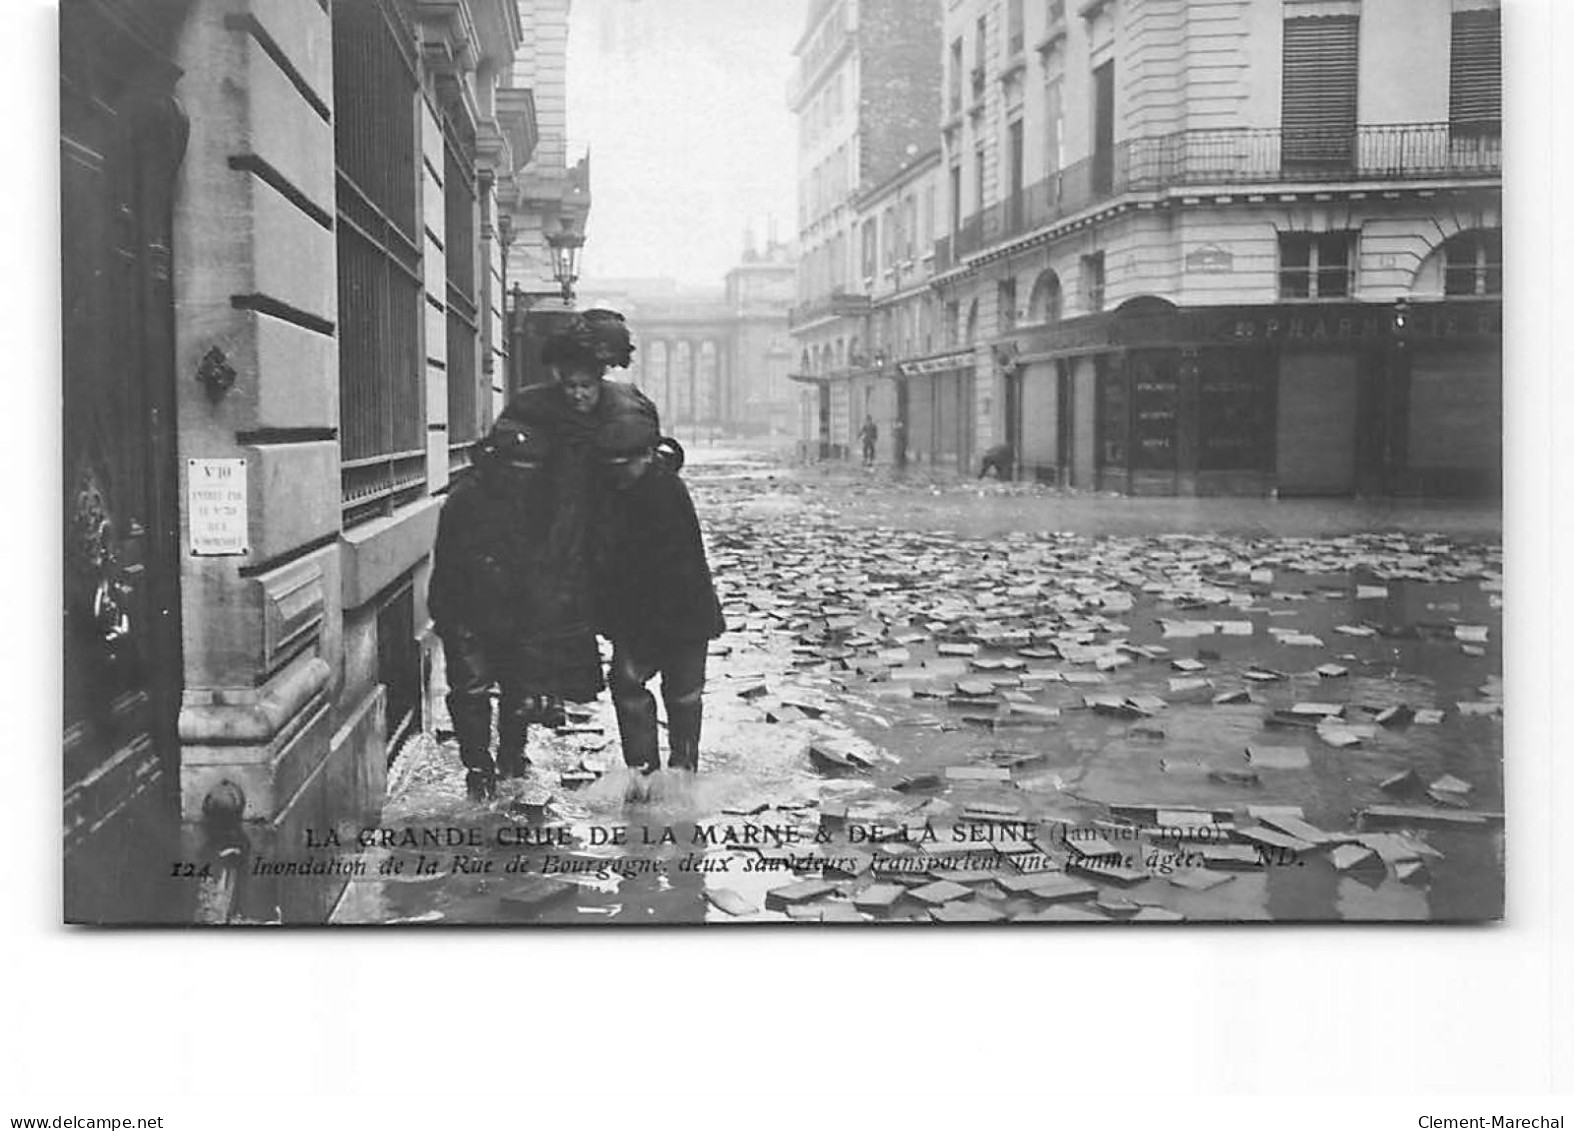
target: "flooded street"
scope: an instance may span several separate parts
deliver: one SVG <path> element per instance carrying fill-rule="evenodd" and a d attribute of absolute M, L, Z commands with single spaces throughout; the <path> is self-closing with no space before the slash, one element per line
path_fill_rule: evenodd
<path fill-rule="evenodd" d="M 688 471 L 730 629 L 712 648 L 700 775 L 658 774 L 646 799 L 629 799 L 610 702 L 591 704 L 560 733 L 531 731 L 532 773 L 483 806 L 466 801 L 454 744 L 419 735 L 394 764 L 380 838 L 334 916 L 339 923 L 902 921 L 1461 920 L 1497 916 L 1503 904 L 1501 562 L 1498 512 L 1451 507 L 1256 500 L 1133 500 L 1064 495 L 1037 488 L 780 468 L 702 449 Z"/>

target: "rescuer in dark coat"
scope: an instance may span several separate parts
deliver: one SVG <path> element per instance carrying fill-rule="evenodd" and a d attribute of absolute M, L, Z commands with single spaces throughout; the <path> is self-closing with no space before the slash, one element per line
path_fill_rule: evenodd
<path fill-rule="evenodd" d="M 635 350 L 623 317 L 614 311 L 595 309 L 571 317 L 543 346 L 542 361 L 553 369 L 554 382 L 520 389 L 505 408 L 499 420 L 519 423 L 550 438 L 553 451 L 547 470 L 553 498 L 553 528 L 558 537 L 558 566 L 544 583 L 550 585 L 563 621 L 590 626 L 595 618 L 591 588 L 593 560 L 604 551 L 597 541 L 605 536 L 598 519 L 605 507 L 607 490 L 594 443 L 601 425 L 621 413 L 638 410 L 656 418 L 655 405 L 634 385 L 605 379 L 609 368 L 628 368 Z"/>
<path fill-rule="evenodd" d="M 605 553 L 598 558 L 595 590 L 600 631 L 614 643 L 610 682 L 625 760 L 630 767 L 647 774 L 660 768 L 655 700 L 646 684 L 659 673 L 668 726 L 670 769 L 698 770 L 707 643 L 726 630 L 692 500 L 677 471 L 683 454 L 674 441 L 661 439 L 654 414 L 635 408 L 613 415 L 598 432 L 597 443 L 610 493 L 602 526 L 607 532 Z"/>
<path fill-rule="evenodd" d="M 574 553 L 578 535 L 561 525 L 547 468 L 552 464 L 552 445 L 546 433 L 504 420 L 476 448 L 475 470 L 453 487 L 440 515 L 429 594 L 429 609 L 443 646 L 450 691 L 447 700 L 470 796 L 478 800 L 495 795 L 496 779 L 520 776 L 529 764 L 524 754 L 530 721 L 549 721 L 552 704 L 593 699 L 602 687 L 600 659 L 589 617 L 559 580 L 564 570 L 583 570 Z M 490 755 L 492 687 L 500 689 L 497 760 Z"/>

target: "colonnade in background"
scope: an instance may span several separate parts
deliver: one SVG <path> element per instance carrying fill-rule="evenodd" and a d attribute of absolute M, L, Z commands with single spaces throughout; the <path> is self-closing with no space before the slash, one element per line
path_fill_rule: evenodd
<path fill-rule="evenodd" d="M 629 377 L 655 402 L 665 425 L 726 423 L 733 408 L 726 393 L 727 359 L 721 343 L 715 338 L 680 338 L 642 335 Z"/>

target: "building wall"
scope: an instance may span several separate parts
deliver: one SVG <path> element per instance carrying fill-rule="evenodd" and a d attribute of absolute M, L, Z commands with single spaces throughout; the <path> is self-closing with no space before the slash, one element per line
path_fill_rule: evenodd
<path fill-rule="evenodd" d="M 185 72 L 178 93 L 195 110 L 177 198 L 175 254 L 177 372 L 192 373 L 216 349 L 237 372 L 232 392 L 216 398 L 195 381 L 176 381 L 181 467 L 193 459 L 241 457 L 247 461 L 248 553 L 233 557 L 183 557 L 181 572 L 184 690 L 180 719 L 182 807 L 185 820 L 198 821 L 208 792 L 225 780 L 239 786 L 261 847 L 288 842 L 304 822 L 370 815 L 381 798 L 381 765 L 375 717 L 364 742 L 330 744 L 335 706 L 343 689 L 340 566 L 335 250 L 329 223 L 334 211 L 331 48 L 329 17 L 320 10 L 255 0 L 232 19 L 216 5 L 197 5 L 184 24 L 177 57 Z M 298 912 L 309 918 L 322 911 L 327 894 L 298 888 Z M 183 476 L 181 530 L 191 528 Z M 294 82 L 264 44 L 269 43 L 300 79 Z"/>
<path fill-rule="evenodd" d="M 193 5 L 182 28 L 177 60 L 186 72 L 176 90 L 190 111 L 191 143 L 180 171 L 175 246 L 177 372 L 193 374 L 213 355 L 234 368 L 231 389 L 215 393 L 193 380 L 176 381 L 180 460 L 237 457 L 247 460 L 248 549 L 235 557 L 183 557 L 181 578 L 185 688 L 179 722 L 183 816 L 197 823 L 207 799 L 225 783 L 239 787 L 254 852 L 287 858 L 303 851 L 305 832 L 377 820 L 386 784 L 388 672 L 379 656 L 395 644 L 404 656 L 432 646 L 424 600 L 428 557 L 450 468 L 447 422 L 449 381 L 481 382 L 484 357 L 501 346 L 496 334 L 477 351 L 475 372 L 448 372 L 443 142 L 431 102 L 421 99 L 411 127 L 419 131 L 418 164 L 407 173 L 418 186 L 424 288 L 420 342 L 424 384 L 425 486 L 380 517 L 346 525 L 341 499 L 338 307 L 331 16 L 320 6 L 273 0 Z M 294 921 L 320 921 L 330 910 L 339 885 L 259 882 L 247 888 L 245 915 Z M 482 248 L 482 272 L 498 283 L 502 264 L 494 248 Z M 468 45 L 470 58 L 513 47 L 489 42 Z M 451 24 L 422 27 L 428 39 L 458 34 Z M 182 547 L 192 517 L 182 507 Z M 390 601 L 401 602 L 401 616 L 385 615 Z"/>
<path fill-rule="evenodd" d="M 977 315 L 971 436 L 977 450 L 1016 434 L 1005 418 L 1007 360 L 1016 344 L 1044 328 L 1023 324 L 1036 278 L 1050 270 L 1060 279 L 1063 321 L 1109 313 L 1131 299 L 1160 298 L 1184 308 L 1290 302 L 1280 295 L 1280 234 L 1347 230 L 1356 233 L 1352 300 L 1390 306 L 1398 297 L 1437 298 L 1442 292 L 1441 244 L 1459 231 L 1501 227 L 1500 188 L 1492 176 L 1439 177 L 1428 191 L 1356 191 L 1335 181 L 1279 192 L 1261 163 L 1278 141 L 1281 109 L 1283 20 L 1289 16 L 1360 11 L 1358 121 L 1362 127 L 1411 126 L 1411 135 L 1370 132 L 1362 144 L 1446 147 L 1430 129 L 1449 118 L 1450 11 L 1463 7 L 1492 7 L 1490 0 L 1442 6 L 1414 0 L 1362 5 L 1333 0 L 1115 0 L 1103 5 L 1066 4 L 1065 20 L 1052 23 L 1049 4 L 1025 4 L 1024 51 L 1011 51 L 1005 26 L 1008 6 L 998 0 L 960 0 L 947 6 L 943 31 L 943 101 L 936 122 L 943 149 L 940 175 L 949 198 L 950 169 L 960 167 L 959 230 L 952 231 L 953 202 L 942 201 L 939 238 L 952 246 L 935 281 L 941 301 Z M 1113 134 L 1118 176 L 1126 153 L 1153 153 L 1152 142 L 1173 137 L 1188 161 L 1246 162 L 1238 179 L 1218 178 L 1235 191 L 1144 185 L 1125 200 L 1117 194 L 1010 238 L 990 237 L 987 224 L 999 224 L 1012 189 L 1007 130 L 1017 120 L 1023 125 L 1022 183 L 1029 196 L 1059 170 L 1068 186 L 1084 185 L 1093 149 L 1093 71 L 1107 60 L 1114 64 Z M 1047 358 L 1027 359 L 1020 429 L 1024 464 L 1058 457 L 1058 408 L 1049 397 Z M 1097 384 L 1086 359 L 1072 359 L 1073 479 L 1093 478 L 1092 413 Z M 1103 294 L 1091 294 L 1087 256 L 1103 253 Z M 1457 375 L 1430 403 L 1468 402 Z M 1001 307 L 1001 283 L 1015 281 L 1014 310 Z M 1060 91 L 1060 127 L 1052 129 L 1050 89 Z M 1439 407 L 1426 419 L 1454 419 L 1460 411 Z M 962 47 L 953 103 L 954 42 Z M 960 256 L 956 236 L 978 224 Z M 1489 451 L 1467 459 L 1484 466 L 1494 458 Z M 972 71 L 981 60 L 985 75 L 975 88 Z"/>
<path fill-rule="evenodd" d="M 540 135 L 530 160 L 518 171 L 517 194 L 507 203 L 514 218 L 514 237 L 507 268 L 510 287 L 517 283 L 526 292 L 552 292 L 558 288 L 546 235 L 561 231 L 561 217 L 568 217 L 580 233 L 584 234 L 589 206 L 588 187 L 578 184 L 576 165 L 585 155 L 571 146 L 568 133 L 566 70 L 571 0 L 517 0 L 523 38 L 509 71 L 511 85 L 532 90 Z"/>
<path fill-rule="evenodd" d="M 938 107 L 941 16 L 939 0 L 859 0 L 859 64 L 858 108 L 859 137 L 858 187 L 865 188 L 880 183 L 918 155 L 933 147 L 933 126 Z"/>
<path fill-rule="evenodd" d="M 800 252 L 798 298 L 791 331 L 793 373 L 844 380 L 856 357 L 868 357 L 875 328 L 855 301 L 842 310 L 826 310 L 824 301 L 831 293 L 866 297 L 880 285 L 864 276 L 857 196 L 870 190 L 933 148 L 932 127 L 939 72 L 940 0 L 844 0 L 812 7 L 798 54 L 800 67 L 796 99 L 790 100 L 799 116 Z M 800 439 L 812 448 L 823 440 L 845 447 L 846 419 L 838 413 L 834 432 L 822 438 L 818 414 L 800 414 Z M 843 61 L 815 70 L 817 44 L 836 41 L 846 35 Z M 841 110 L 827 125 L 817 109 L 833 88 L 845 90 L 845 98 L 830 98 Z M 838 171 L 827 189 L 822 169 L 829 160 Z M 846 391 L 835 394 L 834 403 L 843 404 Z"/>
<path fill-rule="evenodd" d="M 788 100 L 798 117 L 800 299 L 812 299 L 848 285 L 849 270 L 847 197 L 857 189 L 860 139 L 859 78 L 861 64 L 859 48 L 860 5 L 854 0 L 838 0 L 812 10 L 798 55 L 795 87 Z"/>

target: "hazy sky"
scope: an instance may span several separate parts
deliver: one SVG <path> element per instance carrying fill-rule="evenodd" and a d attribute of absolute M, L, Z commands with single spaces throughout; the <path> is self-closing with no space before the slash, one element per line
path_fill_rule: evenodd
<path fill-rule="evenodd" d="M 741 254 L 744 227 L 751 223 L 762 245 L 769 216 L 774 216 L 778 239 L 789 240 L 796 235 L 796 133 L 784 96 L 795 61 L 790 52 L 803 26 L 806 0 L 573 0 L 568 48 L 568 136 L 590 145 L 592 201 L 581 273 L 587 282 L 610 277 L 671 277 L 690 284 L 717 284 Z"/>

